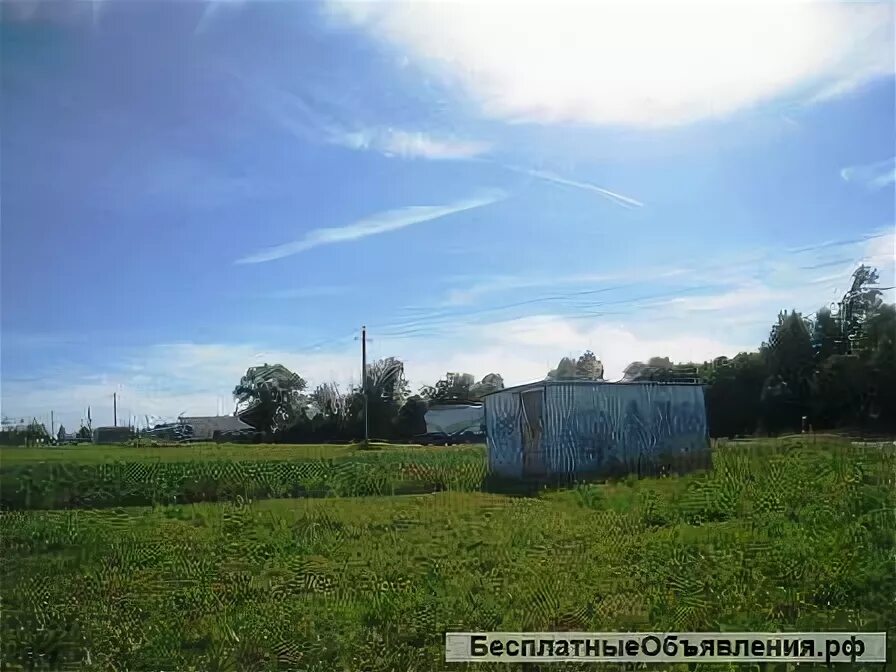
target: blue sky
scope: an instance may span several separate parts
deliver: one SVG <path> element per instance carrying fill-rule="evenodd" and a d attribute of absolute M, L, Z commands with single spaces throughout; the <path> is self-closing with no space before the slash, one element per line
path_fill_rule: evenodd
<path fill-rule="evenodd" d="M 10 2 L 2 6 L 2 413 L 12 417 L 55 416 L 73 428 L 91 404 L 95 423 L 111 421 L 111 394 L 119 391 L 121 416 L 203 414 L 232 409 L 230 392 L 247 366 L 280 360 L 314 383 L 358 378 L 358 329 L 368 324 L 371 356 L 401 356 L 414 385 L 431 382 L 444 371 L 501 372 L 510 384 L 540 377 L 563 356 L 594 349 L 612 377 L 631 361 L 657 355 L 699 360 L 757 346 L 782 308 L 811 312 L 842 294 L 854 267 L 863 260 L 879 267 L 885 285 L 894 285 L 894 10 L 890 4 L 770 3 L 630 7 L 606 4 L 224 2 L 106 1 L 72 3 Z"/>

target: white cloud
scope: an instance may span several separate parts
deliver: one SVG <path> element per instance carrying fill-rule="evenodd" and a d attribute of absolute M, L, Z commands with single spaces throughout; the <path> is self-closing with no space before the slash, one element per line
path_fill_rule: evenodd
<path fill-rule="evenodd" d="M 735 256 L 720 257 L 713 264 L 680 258 L 674 265 L 609 266 L 601 273 L 559 273 L 553 276 L 521 275 L 466 276 L 454 278 L 442 302 L 443 307 L 456 308 L 482 302 L 498 294 L 517 301 L 555 303 L 575 301 L 583 308 L 598 309 L 619 303 L 617 297 L 642 296 L 627 303 L 636 308 L 659 306 L 674 307 L 676 311 L 714 311 L 737 307 L 744 308 L 772 303 L 796 301 L 800 307 L 820 296 L 818 292 L 843 291 L 853 271 L 861 262 L 878 267 L 882 278 L 892 275 L 894 239 L 891 227 L 854 238 L 830 241 L 785 250 L 761 249 L 744 250 Z"/>
<path fill-rule="evenodd" d="M 304 141 L 325 143 L 359 151 L 373 151 L 389 157 L 397 157 L 409 159 L 454 160 L 478 158 L 492 150 L 490 142 L 460 138 L 454 135 L 371 125 L 341 121 L 332 111 L 339 110 L 342 116 L 357 116 L 359 111 L 355 109 L 345 109 L 345 104 L 322 91 L 304 91 L 300 96 L 275 85 L 268 85 L 237 72 L 230 73 L 247 88 L 247 92 L 273 120 L 296 137 Z"/>
<path fill-rule="evenodd" d="M 513 166 L 504 166 L 510 170 L 543 180 L 549 182 L 557 184 L 595 192 L 611 200 L 617 204 L 627 208 L 638 207 L 643 207 L 643 203 L 630 197 L 605 189 L 590 183 L 567 179 L 550 172 L 524 168 Z"/>
<path fill-rule="evenodd" d="M 490 147 L 489 143 L 449 138 L 439 138 L 425 133 L 391 129 L 373 129 L 369 128 L 358 131 L 346 132 L 337 132 L 332 135 L 332 142 L 352 149 L 377 151 L 387 156 L 397 156 L 403 158 L 421 158 L 433 160 L 451 160 L 475 158 L 489 151 Z"/>
<path fill-rule="evenodd" d="M 368 30 L 371 35 L 388 43 L 409 58 L 466 90 L 490 117 L 524 121 L 661 126 L 723 116 L 787 94 L 815 100 L 841 95 L 876 77 L 893 73 L 893 7 L 888 3 L 770 2 L 724 1 L 690 3 L 571 1 L 540 3 L 493 0 L 440 2 L 346 2 L 335 0 L 327 6 L 333 16 Z"/>
<path fill-rule="evenodd" d="M 597 283 L 620 279 L 623 276 L 603 274 L 559 275 L 551 278 L 528 275 L 524 276 L 499 276 L 487 278 L 478 278 L 469 284 L 449 290 L 445 302 L 447 306 L 459 306 L 471 304 L 480 299 L 491 294 L 520 290 L 546 288 L 565 285 L 576 285 L 592 283 Z"/>
<path fill-rule="evenodd" d="M 896 156 L 889 159 L 873 163 L 846 167 L 841 170 L 841 176 L 844 181 L 861 184 L 869 189 L 879 189 L 887 186 L 896 183 Z"/>
<path fill-rule="evenodd" d="M 445 205 L 409 206 L 379 213 L 345 226 L 316 229 L 307 233 L 302 239 L 272 247 L 240 259 L 235 263 L 261 263 L 287 257 L 319 246 L 353 241 L 366 237 L 393 231 L 458 213 L 492 204 L 506 197 L 502 192 L 493 192 L 469 199 Z"/>
<path fill-rule="evenodd" d="M 329 297 L 343 295 L 351 291 L 351 288 L 346 286 L 327 286 L 313 286 L 280 290 L 259 294 L 261 298 L 284 299 L 303 299 Z"/>
<path fill-rule="evenodd" d="M 571 293 L 567 290 L 567 296 L 575 297 L 583 292 L 594 295 L 620 290 L 630 289 L 649 282 L 663 282 L 675 279 L 687 278 L 689 274 L 693 274 L 694 270 L 676 267 L 651 266 L 649 267 L 632 267 L 614 272 L 557 274 L 550 276 L 530 274 L 469 277 L 458 277 L 454 279 L 458 284 L 447 292 L 444 303 L 448 307 L 468 305 L 491 295 L 538 289 L 544 290 L 561 287 L 579 287 L 576 291 Z M 524 293 L 523 295 L 530 298 L 534 295 Z"/>
<path fill-rule="evenodd" d="M 13 382 L 2 387 L 4 413 L 12 418 L 36 416 L 49 427 L 49 409 L 54 409 L 57 429 L 60 421 L 72 432 L 90 405 L 94 427 L 112 423 L 112 393 L 118 391 L 119 423 L 134 415 L 142 425 L 145 417 L 171 420 L 179 415 L 210 415 L 233 412 L 232 390 L 248 367 L 266 363 L 281 363 L 304 377 L 311 388 L 322 382 L 336 381 L 344 390 L 357 381 L 360 363 L 356 344 L 324 352 L 259 348 L 250 344 L 181 343 L 153 346 L 133 358 L 142 365 L 136 369 L 123 362 L 103 374 L 53 376 L 41 381 Z M 666 334 L 658 337 L 650 323 L 629 326 L 590 323 L 583 326 L 558 315 L 545 315 L 474 326 L 456 325 L 434 339 L 427 337 L 403 338 L 379 337 L 374 331 L 375 347 L 371 346 L 370 359 L 394 355 L 404 360 L 413 391 L 434 382 L 448 371 L 468 371 L 478 378 L 490 372 L 500 372 L 509 386 L 544 377 L 562 356 L 580 354 L 588 346 L 602 358 L 610 377 L 618 377 L 629 362 L 662 353 L 678 360 L 702 359 L 720 354 L 734 354 L 745 346 L 695 334 Z"/>
<path fill-rule="evenodd" d="M 891 227 L 866 237 L 789 251 L 759 267 L 750 262 L 701 267 L 703 276 L 692 276 L 690 271 L 672 270 L 667 277 L 703 281 L 726 269 L 723 289 L 704 290 L 701 296 L 683 295 L 625 302 L 625 294 L 608 297 L 627 312 L 611 320 L 583 314 L 600 308 L 605 297 L 597 295 L 595 305 L 568 313 L 549 303 L 534 315 L 511 315 L 505 318 L 477 321 L 462 313 L 439 317 L 420 316 L 420 330 L 396 332 L 386 324 L 370 327 L 369 360 L 395 355 L 405 362 L 413 390 L 435 381 L 447 371 L 465 371 L 480 377 L 492 371 L 501 373 L 509 385 L 542 378 L 564 356 L 578 356 L 587 347 L 603 360 L 608 379 L 618 379 L 629 362 L 665 355 L 676 361 L 700 361 L 756 348 L 765 337 L 779 310 L 795 308 L 807 314 L 842 297 L 859 262 L 877 266 L 883 287 L 894 284 L 896 234 Z M 95 425 L 112 422 L 112 391 L 119 391 L 119 417 L 152 415 L 171 419 L 180 413 L 198 415 L 233 411 L 232 389 L 248 367 L 265 363 L 281 363 L 305 377 L 311 387 L 332 380 L 345 387 L 357 381 L 360 367 L 358 345 L 350 336 L 328 340 L 322 347 L 274 348 L 252 343 L 172 343 L 143 349 L 100 370 L 58 370 L 2 381 L 3 414 L 18 418 L 35 416 L 49 424 L 49 408 L 71 431 L 90 404 Z M 838 274 L 827 268 L 823 275 L 799 270 L 798 264 L 833 250 L 855 260 L 846 262 Z M 37 340 L 24 339 L 34 349 L 73 345 L 68 338 Z M 663 269 L 641 269 L 632 273 L 650 287 Z M 11 357 L 8 346 L 21 347 L 4 335 L 4 357 Z M 592 275 L 593 287 L 599 289 L 604 280 Z M 891 289 L 886 300 L 895 300 Z M 504 277 L 505 286 L 514 279 Z"/>
<path fill-rule="evenodd" d="M 669 307 L 687 312 L 693 312 L 716 311 L 749 307 L 757 305 L 776 305 L 783 299 L 787 297 L 787 292 L 770 288 L 761 283 L 749 283 L 745 285 L 726 292 L 708 295 L 673 298 L 666 302 Z"/>
<path fill-rule="evenodd" d="M 205 3 L 205 7 L 194 30 L 194 34 L 198 35 L 207 31 L 214 20 L 221 16 L 222 11 L 229 10 L 240 9 L 246 4 L 246 0 L 210 0 Z"/>
<path fill-rule="evenodd" d="M 892 267 L 896 258 L 896 232 L 892 230 L 888 233 L 874 237 L 869 240 L 866 247 L 866 254 L 864 258 L 864 263 L 871 264 L 877 264 Z"/>

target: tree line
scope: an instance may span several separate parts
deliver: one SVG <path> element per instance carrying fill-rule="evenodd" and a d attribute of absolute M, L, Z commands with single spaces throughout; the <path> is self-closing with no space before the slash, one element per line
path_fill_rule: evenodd
<path fill-rule="evenodd" d="M 690 380 L 704 384 L 709 433 L 717 438 L 798 431 L 807 423 L 817 430 L 844 428 L 889 432 L 896 431 L 896 305 L 884 303 L 877 270 L 862 265 L 853 273 L 851 285 L 834 312 L 825 306 L 809 317 L 794 310 L 780 312 L 767 338 L 756 350 L 702 362 L 673 362 L 663 355 L 629 364 L 624 371 L 624 382 Z M 407 440 L 426 432 L 425 413 L 434 404 L 480 401 L 486 394 L 505 388 L 502 375 L 492 372 L 477 381 L 471 373 L 449 371 L 441 379 L 412 393 L 400 358 L 388 357 L 368 364 L 364 384 L 343 390 L 335 383 L 323 383 L 311 390 L 302 376 L 279 364 L 250 367 L 233 390 L 239 417 L 257 430 L 255 440 L 294 442 L 346 441 L 364 437 L 365 388 L 369 433 L 374 439 Z M 545 375 L 546 380 L 604 380 L 604 367 L 593 352 L 586 350 L 579 358 L 564 357 Z M 26 427 L 1 433 L 0 443 L 29 444 L 44 442 L 50 438 L 44 426 L 34 420 Z M 77 436 L 89 440 L 91 431 L 81 426 Z M 60 441 L 66 434 L 60 426 Z"/>
<path fill-rule="evenodd" d="M 835 312 L 826 307 L 807 317 L 794 310 L 780 312 L 767 338 L 756 351 L 700 362 L 673 363 L 668 357 L 656 356 L 645 362 L 632 362 L 624 371 L 625 382 L 690 380 L 704 384 L 710 435 L 719 437 L 799 431 L 806 423 L 816 429 L 857 428 L 896 429 L 896 306 L 884 303 L 876 269 L 860 266 L 853 275 L 852 285 Z M 394 356 L 368 364 L 365 385 L 342 391 L 336 383 L 324 383 L 309 391 L 303 377 L 278 364 L 250 368 L 233 391 L 241 418 L 272 438 L 287 442 L 351 440 L 363 436 L 364 388 L 367 392 L 369 436 L 381 439 L 408 439 L 425 432 L 424 414 L 432 404 L 479 401 L 488 393 L 505 388 L 502 375 L 492 372 L 478 381 L 470 373 L 448 372 L 441 380 L 412 394 L 405 376 L 404 364 Z M 592 352 L 587 351 L 577 358 L 565 357 L 544 378 L 551 380 L 604 380 L 604 366 Z"/>

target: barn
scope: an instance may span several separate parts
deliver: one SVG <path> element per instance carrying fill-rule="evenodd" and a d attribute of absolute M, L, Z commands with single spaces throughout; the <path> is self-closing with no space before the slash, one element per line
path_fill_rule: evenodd
<path fill-rule="evenodd" d="M 540 381 L 501 390 L 484 396 L 489 468 L 493 474 L 510 478 L 573 477 L 590 474 L 638 472 L 645 466 L 675 453 L 705 453 L 709 443 L 703 390 L 699 384 L 680 383 L 577 381 Z"/>

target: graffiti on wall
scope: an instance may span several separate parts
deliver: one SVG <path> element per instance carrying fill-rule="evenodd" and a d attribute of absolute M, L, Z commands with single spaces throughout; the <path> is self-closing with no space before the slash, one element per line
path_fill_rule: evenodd
<path fill-rule="evenodd" d="M 542 439 L 539 445 L 547 471 L 567 474 L 593 470 L 615 462 L 631 469 L 645 458 L 659 453 L 697 450 L 706 446 L 706 421 L 702 387 L 696 386 L 650 385 L 570 385 L 556 384 L 546 386 Z M 520 422 L 519 393 L 510 390 L 487 398 L 489 457 L 493 468 L 509 475 L 520 473 L 522 457 Z"/>

